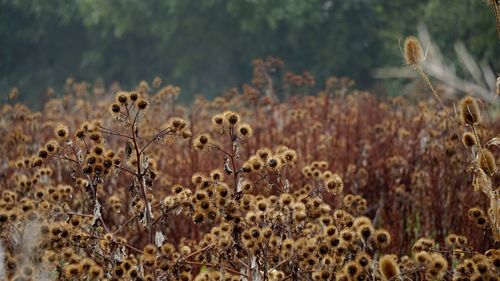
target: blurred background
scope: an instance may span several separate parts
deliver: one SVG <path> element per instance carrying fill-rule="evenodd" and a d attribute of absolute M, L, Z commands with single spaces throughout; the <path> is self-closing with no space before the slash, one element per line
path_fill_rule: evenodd
<path fill-rule="evenodd" d="M 284 59 L 286 70 L 300 73 L 308 69 L 316 78 L 317 87 L 322 89 L 325 78 L 332 75 L 347 76 L 355 80 L 359 88 L 375 88 L 389 95 L 398 94 L 406 79 L 377 79 L 374 70 L 389 66 L 403 66 L 399 44 L 408 34 L 416 34 L 419 24 L 424 23 L 428 28 L 431 37 L 446 61 L 452 64 L 458 60 L 453 46 L 461 41 L 476 61 L 493 69 L 500 69 L 498 42 L 493 11 L 484 0 L 275 0 L 243 0 L 239 1 L 217 0 L 83 0 L 76 1 L 58 0 L 0 0 L 0 91 L 3 101 L 13 87 L 19 87 L 21 100 L 35 105 L 45 99 L 47 87 L 54 87 L 56 95 L 61 94 L 67 77 L 73 77 L 76 81 L 103 82 L 109 85 L 116 80 L 125 88 L 134 87 L 141 80 L 152 81 L 158 74 L 166 84 L 179 85 L 182 89 L 181 97 L 188 102 L 196 93 L 211 97 L 221 94 L 225 90 L 251 80 L 253 59 L 271 55 Z"/>

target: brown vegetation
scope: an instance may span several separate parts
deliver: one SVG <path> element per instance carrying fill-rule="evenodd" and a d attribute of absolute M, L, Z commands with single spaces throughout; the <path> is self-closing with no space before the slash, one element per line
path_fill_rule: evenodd
<path fill-rule="evenodd" d="M 133 91 L 123 91 L 116 87 L 104 91 L 103 86 L 67 80 L 65 96 L 48 101 L 41 112 L 34 112 L 22 104 L 4 104 L 0 120 L 1 171 L 0 230 L 4 271 L 0 270 L 0 278 L 21 280 L 409 280 L 497 280 L 500 272 L 498 185 L 498 119 L 473 97 L 463 98 L 456 118 L 427 98 L 377 98 L 372 94 L 354 89 L 354 82 L 346 78 L 331 77 L 317 96 L 307 95 L 316 82 L 310 73 L 284 75 L 283 81 L 274 81 L 269 73 L 284 66 L 279 59 L 255 60 L 253 84 L 233 89 L 211 101 L 198 97 L 188 109 L 175 103 L 181 89 L 170 85 L 163 87 L 158 77 L 150 85 L 143 81 Z M 275 83 L 282 83 L 286 100 L 277 101 Z M 422 57 L 420 46 L 413 45 L 404 52 Z M 413 57 L 406 61 L 412 65 L 420 63 L 421 57 Z M 16 88 L 11 95 L 12 100 L 19 94 Z"/>

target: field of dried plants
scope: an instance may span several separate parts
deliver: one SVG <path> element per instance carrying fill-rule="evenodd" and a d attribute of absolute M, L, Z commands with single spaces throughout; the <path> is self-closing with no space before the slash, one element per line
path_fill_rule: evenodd
<path fill-rule="evenodd" d="M 164 85 L 159 77 L 128 90 L 67 79 L 64 96 L 50 98 L 39 113 L 16 101 L 17 89 L 12 90 L 9 102 L 1 106 L 0 127 L 1 166 L 0 233 L 0 280 L 228 280 L 498 280 L 500 275 L 500 221 L 498 157 L 500 122 L 494 105 L 483 103 L 472 94 L 459 100 L 442 100 L 432 85 L 430 91 L 423 82 L 418 94 L 405 97 L 381 98 L 370 92 L 356 90 L 355 83 L 347 78 L 331 77 L 319 94 L 311 92 L 316 83 L 313 75 L 288 73 L 278 81 L 269 74 L 284 66 L 279 59 L 254 60 L 253 82 L 231 90 L 211 101 L 199 96 L 187 107 L 176 102 L 181 90 L 176 86 Z M 419 66 L 418 43 L 410 40 L 405 43 L 406 62 L 425 77 Z"/>

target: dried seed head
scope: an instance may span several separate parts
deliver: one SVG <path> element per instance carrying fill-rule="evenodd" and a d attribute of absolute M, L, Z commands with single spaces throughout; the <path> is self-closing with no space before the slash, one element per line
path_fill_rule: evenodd
<path fill-rule="evenodd" d="M 143 110 L 147 108 L 148 104 L 148 102 L 146 101 L 147 100 L 141 99 L 136 102 L 138 103 L 136 103 L 139 110 Z"/>
<path fill-rule="evenodd" d="M 413 66 L 421 63 L 424 59 L 423 52 L 421 45 L 419 41 L 416 37 L 412 36 L 409 36 L 405 39 L 404 44 L 404 57 L 407 64 Z"/>
<path fill-rule="evenodd" d="M 110 110 L 112 113 L 116 113 L 120 112 L 120 104 L 116 103 L 113 103 L 112 105 L 111 103 Z"/>
<path fill-rule="evenodd" d="M 224 120 L 224 115 L 220 114 L 218 114 L 212 117 L 212 122 L 216 125 L 222 125 Z"/>
<path fill-rule="evenodd" d="M 138 92 L 134 92 L 136 91 L 130 93 L 130 98 L 132 101 L 136 101 L 139 97 L 139 96 Z"/>
<path fill-rule="evenodd" d="M 485 172 L 490 175 L 495 173 L 497 169 L 495 157 L 491 151 L 487 149 L 483 149 L 482 151 L 482 155 L 480 164 L 480 168 Z"/>
<path fill-rule="evenodd" d="M 237 130 L 238 134 L 239 137 L 242 138 L 250 137 L 251 136 L 253 132 L 252 129 L 249 124 L 246 123 L 242 123 L 244 124 L 239 125 Z"/>
<path fill-rule="evenodd" d="M 399 275 L 400 271 L 397 263 L 395 259 L 392 255 L 385 255 L 379 259 L 379 264 L 378 268 L 380 273 L 383 280 L 388 280 L 392 279 L 398 275 Z"/>
<path fill-rule="evenodd" d="M 126 104 L 128 100 L 129 95 L 128 93 L 123 91 L 120 91 L 115 94 L 115 99 L 118 103 L 122 104 Z"/>
<path fill-rule="evenodd" d="M 54 130 L 55 133 L 57 137 L 62 138 L 64 138 L 68 136 L 68 130 L 67 126 L 60 124 Z"/>
<path fill-rule="evenodd" d="M 460 116 L 463 124 L 467 124 L 472 125 L 476 123 L 480 122 L 480 112 L 478 104 L 475 98 L 471 97 L 472 96 L 467 96 L 460 101 Z"/>
<path fill-rule="evenodd" d="M 466 146 L 470 147 L 476 145 L 476 139 L 473 133 L 469 132 L 465 132 L 462 136 L 462 141 Z"/>
<path fill-rule="evenodd" d="M 484 215 L 484 213 L 481 209 L 477 207 L 473 207 L 468 210 L 468 213 L 469 217 L 476 219 Z"/>
<path fill-rule="evenodd" d="M 237 113 L 230 111 L 226 111 L 224 114 L 225 119 L 228 124 L 233 126 L 237 124 L 240 119 L 239 115 Z"/>

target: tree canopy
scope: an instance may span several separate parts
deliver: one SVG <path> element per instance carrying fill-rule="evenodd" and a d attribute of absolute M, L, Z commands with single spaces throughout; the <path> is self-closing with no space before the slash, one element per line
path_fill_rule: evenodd
<path fill-rule="evenodd" d="M 486 62 L 498 70 L 500 63 L 493 57 L 499 50 L 493 13 L 483 0 L 424 0 L 420 1 L 400 0 L 383 1 L 377 0 L 351 0 L 347 1 L 327 0 L 243 0 L 239 1 L 217 0 L 190 1 L 182 0 L 84 0 L 76 1 L 54 0 L 0 0 L 0 40 L 1 44 L 0 91 L 5 94 L 14 85 L 31 98 L 42 92 L 49 86 L 62 86 L 66 77 L 91 81 L 101 77 L 105 82 L 118 81 L 125 86 L 133 86 L 142 79 L 151 79 L 158 74 L 168 83 L 180 85 L 187 98 L 196 92 L 212 97 L 225 89 L 249 80 L 251 73 L 250 62 L 256 58 L 271 55 L 283 58 L 286 68 L 298 72 L 308 70 L 320 80 L 331 75 L 349 76 L 366 88 L 373 84 L 372 71 L 377 67 L 402 64 L 398 42 L 407 35 L 415 33 L 419 22 L 427 24 L 435 40 L 445 53 L 452 53 L 454 43 L 460 40 L 464 42 L 476 59 Z"/>

